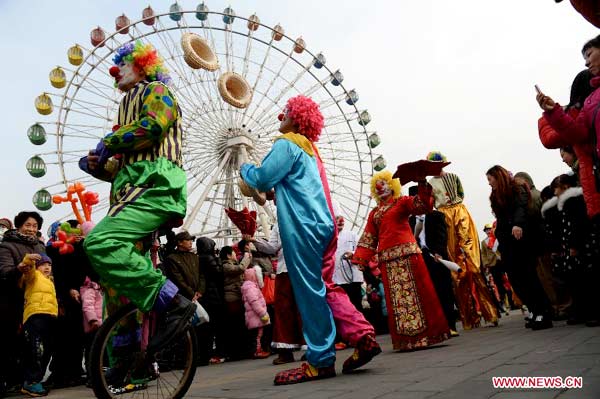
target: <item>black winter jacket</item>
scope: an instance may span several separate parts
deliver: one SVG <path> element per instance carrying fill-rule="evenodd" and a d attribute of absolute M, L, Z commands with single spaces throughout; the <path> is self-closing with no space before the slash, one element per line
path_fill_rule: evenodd
<path fill-rule="evenodd" d="M 201 270 L 204 274 L 206 282 L 206 287 L 205 292 L 200 302 L 204 305 L 211 306 L 220 306 L 224 304 L 224 275 L 222 265 L 220 261 L 215 255 L 215 249 L 216 243 L 211 239 L 205 237 L 201 237 L 196 240 L 196 246 Z"/>

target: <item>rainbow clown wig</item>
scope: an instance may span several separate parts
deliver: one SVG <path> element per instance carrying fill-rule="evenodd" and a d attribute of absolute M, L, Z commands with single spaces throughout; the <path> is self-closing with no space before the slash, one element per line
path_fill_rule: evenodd
<path fill-rule="evenodd" d="M 398 178 L 392 178 L 392 174 L 389 170 L 384 170 L 374 174 L 371 179 L 371 193 L 372 197 L 377 201 L 377 203 L 381 202 L 381 199 L 377 193 L 376 186 L 376 181 L 381 180 L 386 181 L 392 190 L 393 194 L 393 198 L 398 198 L 401 194 L 401 184 Z"/>
<path fill-rule="evenodd" d="M 447 162 L 447 158 L 439 151 L 432 151 L 428 153 L 426 157 L 426 160 L 432 161 L 436 161 Z"/>
<path fill-rule="evenodd" d="M 150 44 L 144 44 L 140 41 L 136 41 L 135 43 L 131 42 L 124 45 L 116 50 L 116 54 L 113 59 L 113 63 L 117 66 L 123 62 L 131 63 L 144 72 L 145 76 L 148 81 L 158 81 L 168 85 L 171 79 L 166 68 L 165 68 L 163 60 L 158 54 L 157 50 Z"/>
<path fill-rule="evenodd" d="M 311 98 L 300 95 L 289 99 L 286 105 L 286 114 L 298 128 L 298 133 L 303 135 L 313 142 L 317 142 L 324 126 L 324 119 L 320 111 L 318 104 L 314 102 Z"/>

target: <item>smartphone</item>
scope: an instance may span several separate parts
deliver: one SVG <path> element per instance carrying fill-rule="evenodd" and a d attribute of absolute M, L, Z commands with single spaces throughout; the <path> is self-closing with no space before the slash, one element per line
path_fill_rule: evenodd
<path fill-rule="evenodd" d="M 542 94 L 542 92 L 536 83 L 534 86 L 537 93 L 538 94 Z"/>

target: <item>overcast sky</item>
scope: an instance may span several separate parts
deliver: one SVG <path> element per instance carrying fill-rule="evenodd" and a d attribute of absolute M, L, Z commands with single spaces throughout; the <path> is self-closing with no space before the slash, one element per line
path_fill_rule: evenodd
<path fill-rule="evenodd" d="M 234 1 L 209 0 L 205 3 L 213 10 L 221 10 L 230 3 L 238 15 L 248 16 L 256 11 L 263 23 L 272 26 L 280 22 L 292 38 L 302 34 L 312 52 L 326 52 L 329 67 L 343 70 L 347 84 L 360 92 L 362 107 L 367 107 L 373 119 L 369 127 L 379 131 L 383 144 L 376 149 L 383 153 L 392 171 L 397 164 L 422 158 L 433 148 L 442 151 L 452 163 L 447 169 L 461 177 L 466 193 L 466 201 L 479 229 L 492 220 L 485 170 L 498 163 L 515 172 L 528 171 L 540 189 L 555 176 L 568 170 L 556 151 L 545 150 L 538 141 L 536 122 L 541 113 L 535 101 L 534 83 L 560 103 L 567 103 L 572 78 L 585 67 L 580 52 L 583 43 L 600 32 L 574 11 L 568 2 L 557 4 L 552 0 L 525 0 L 488 1 L 476 0 L 326 1 L 320 0 Z M 43 1 L 0 0 L 0 32 L 3 60 L 0 64 L 4 95 L 0 99 L 3 112 L 2 146 L 0 159 L 2 196 L 0 215 L 12 218 L 19 210 L 34 208 L 30 199 L 40 184 L 26 172 L 25 161 L 40 149 L 28 142 L 25 130 L 39 118 L 33 106 L 34 97 L 49 89 L 48 72 L 57 65 L 67 65 L 66 50 L 77 41 L 89 45 L 89 31 L 97 25 L 113 30 L 115 17 L 123 13 L 136 20 L 149 1 L 89 1 L 85 0 Z M 150 1 L 156 11 L 166 11 L 171 2 Z M 195 9 L 197 2 L 181 1 L 183 9 Z M 59 214 L 53 211 L 43 214 L 49 220 Z M 50 166 L 48 173 L 58 177 L 58 171 Z M 54 150 L 49 140 L 47 151 Z"/>

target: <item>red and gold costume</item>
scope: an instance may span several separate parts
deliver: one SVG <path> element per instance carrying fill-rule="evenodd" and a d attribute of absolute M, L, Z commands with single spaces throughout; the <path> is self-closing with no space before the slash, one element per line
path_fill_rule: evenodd
<path fill-rule="evenodd" d="M 449 328 L 422 256 L 408 222 L 408 217 L 412 214 L 419 215 L 432 210 L 431 191 L 425 183 L 419 183 L 419 192 L 417 196 L 400 196 L 400 185 L 397 179 L 392 179 L 389 170 L 374 174 L 371 187 L 378 180 L 386 180 L 395 193 L 385 198 L 380 198 L 372 187 L 373 196 L 378 200 L 378 204 L 370 213 L 366 226 L 354 255 L 353 263 L 366 265 L 377 253 L 384 287 L 388 311 L 388 322 L 394 350 L 411 350 L 436 344 L 449 338 Z"/>

